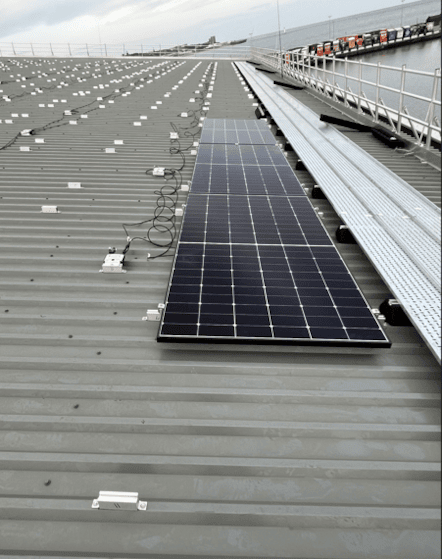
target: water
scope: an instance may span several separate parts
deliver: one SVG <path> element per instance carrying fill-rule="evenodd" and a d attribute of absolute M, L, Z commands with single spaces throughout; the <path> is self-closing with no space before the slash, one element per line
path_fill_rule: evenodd
<path fill-rule="evenodd" d="M 440 1 L 427 0 L 360 14 L 287 30 L 281 34 L 282 50 L 306 45 L 356 33 L 360 34 L 382 28 L 398 27 L 425 21 L 428 16 L 440 13 Z M 405 64 L 407 69 L 418 70 L 434 74 L 435 68 L 441 68 L 441 38 L 387 50 L 350 58 L 348 66 L 348 73 L 353 76 L 358 76 L 359 68 L 353 62 L 360 60 L 366 63 L 400 68 Z M 431 98 L 434 80 L 430 78 L 407 74 L 405 91 Z M 249 45 L 279 50 L 279 40 L 278 33 L 272 33 L 253 38 L 245 44 Z M 409 113 L 421 119 L 426 119 L 428 104 L 417 99 L 408 97 L 404 100 Z M 381 73 L 381 83 L 394 88 L 400 88 L 401 73 L 383 69 Z M 381 96 L 385 104 L 396 110 L 399 105 L 399 94 L 383 90 Z M 376 81 L 376 68 L 363 67 L 362 79 L 372 82 Z M 363 92 L 371 99 L 375 100 L 375 88 L 369 85 L 363 85 Z M 350 80 L 349 85 L 354 92 L 358 94 L 359 86 Z M 343 62 L 336 61 L 336 70 L 343 73 Z M 335 79 L 341 88 L 345 86 L 345 81 L 342 77 Z M 437 106 L 435 114 L 441 121 L 441 108 Z M 440 102 L 441 95 L 439 82 L 438 87 L 437 98 Z M 329 69 L 331 64 L 326 64 Z"/>
<path fill-rule="evenodd" d="M 412 25 L 419 22 L 424 22 L 428 16 L 441 13 L 440 0 L 427 0 L 412 3 L 407 3 L 392 7 L 341 18 L 328 20 L 323 16 L 325 20 L 320 22 L 289 29 L 281 33 L 281 39 L 282 49 L 293 48 L 319 42 L 323 42 L 343 36 L 354 34 L 359 34 L 383 28 L 394 28 L 406 25 Z M 269 34 L 253 37 L 244 44 L 260 47 L 279 50 L 279 39 L 277 31 Z"/>
<path fill-rule="evenodd" d="M 404 64 L 407 69 L 416 69 L 432 74 L 424 76 L 407 72 L 404 86 L 404 90 L 408 93 L 431 98 L 434 84 L 434 70 L 441 67 L 441 39 L 435 39 L 430 41 L 378 52 L 366 54 L 348 59 L 347 75 L 357 78 L 360 71 L 358 61 L 364 62 L 361 69 L 362 80 L 374 83 L 376 79 L 378 62 L 381 62 L 381 74 L 380 83 L 391 88 L 400 89 L 401 85 L 401 72 L 389 68 L 401 68 Z M 407 109 L 412 116 L 425 120 L 428 108 L 428 103 L 412 97 L 404 96 L 404 103 Z M 381 89 L 380 95 L 384 103 L 393 109 L 398 109 L 400 101 L 399 93 Z M 362 91 L 371 101 L 376 99 L 376 87 L 366 84 L 362 84 Z M 345 78 L 338 76 L 333 77 L 329 74 L 327 77 L 330 83 L 335 82 L 344 90 L 345 86 Z M 345 62 L 341 60 L 335 60 L 335 72 L 345 74 Z M 359 85 L 357 81 L 349 78 L 347 84 L 354 93 L 359 93 Z M 441 121 L 441 107 L 436 105 L 434 115 Z M 440 80 L 438 78 L 436 98 L 440 101 L 441 95 Z M 322 59 L 319 63 L 318 77 L 323 78 L 322 70 L 324 62 Z M 326 70 L 332 70 L 332 61 L 327 61 Z M 312 76 L 316 73 L 313 69 Z"/>

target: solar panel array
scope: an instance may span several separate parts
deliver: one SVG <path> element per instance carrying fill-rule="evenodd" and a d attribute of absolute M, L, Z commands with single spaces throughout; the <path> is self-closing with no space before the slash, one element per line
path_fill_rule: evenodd
<path fill-rule="evenodd" d="M 316 344 L 326 345 L 391 346 L 326 231 L 282 152 L 262 121 L 206 119 L 202 133 L 206 143 L 200 145 L 163 313 L 157 341 L 208 341 Z M 260 143 L 248 143 L 255 131 L 262 135 Z M 214 141 L 218 132 L 225 135 L 226 143 Z M 239 132 L 247 132 L 250 137 L 241 144 Z M 229 143 L 232 132 L 236 134 L 235 143 Z M 207 143 L 211 133 L 214 143 Z"/>

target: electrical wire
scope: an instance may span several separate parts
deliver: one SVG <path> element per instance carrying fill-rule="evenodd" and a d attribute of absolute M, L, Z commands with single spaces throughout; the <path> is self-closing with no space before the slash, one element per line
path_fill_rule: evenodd
<path fill-rule="evenodd" d="M 37 135 L 44 131 L 67 125 L 69 122 L 65 121 L 65 118 L 72 115 L 76 115 L 80 113 L 87 114 L 99 109 L 98 106 L 86 111 L 80 111 L 82 109 L 100 102 L 96 99 L 88 103 L 70 110 L 71 115 L 64 114 L 61 118 L 55 120 L 43 126 L 33 129 L 28 133 L 31 135 Z M 139 78 L 135 81 L 133 86 L 127 85 L 120 88 L 118 92 L 113 92 L 103 97 L 103 101 L 115 99 L 127 92 L 132 92 L 145 78 Z M 0 151 L 5 150 L 14 144 L 22 134 L 18 133 L 15 137 L 8 141 L 4 146 L 0 147 Z M 25 95 L 29 95 L 31 93 L 28 92 L 14 96 L 11 100 L 16 99 Z M 57 86 L 55 85 L 47 87 L 41 87 L 38 89 L 53 89 Z M 146 71 L 151 70 L 157 66 L 155 65 L 152 67 L 146 68 Z M 70 85 L 77 80 L 73 79 L 72 80 Z M 46 74 L 47 76 L 52 74 Z"/>
<path fill-rule="evenodd" d="M 154 256 L 148 255 L 147 261 L 164 256 L 173 256 L 173 254 L 168 254 L 173 247 L 178 232 L 176 224 L 176 209 L 179 193 L 183 181 L 181 172 L 186 164 L 185 152 L 189 150 L 193 145 L 182 147 L 179 139 L 181 131 L 184 137 L 193 139 L 201 133 L 199 126 L 195 132 L 190 132 L 200 124 L 196 113 L 201 113 L 208 91 L 208 84 L 204 83 L 203 92 L 199 98 L 201 102 L 199 108 L 188 112 L 194 117 L 189 126 L 178 126 L 170 121 L 171 129 L 178 134 L 178 139 L 171 139 L 171 145 L 168 152 L 172 155 L 179 155 L 182 159 L 182 164 L 180 168 L 168 168 L 164 170 L 164 178 L 167 182 L 174 178 L 175 186 L 168 184 L 164 185 L 160 190 L 154 192 L 158 197 L 156 201 L 156 207 L 152 218 L 131 224 L 122 224 L 128 242 L 122 252 L 125 256 L 129 250 L 133 241 L 138 240 L 148 243 L 156 247 L 166 248 L 163 252 Z M 128 227 L 139 227 L 150 224 L 144 236 L 130 237 Z M 150 234 L 154 232 L 168 234 L 170 238 L 164 244 L 153 241 Z M 145 171 L 146 176 L 152 172 L 153 167 Z M 212 68 L 213 64 L 208 65 L 208 71 Z M 168 187 L 171 191 L 167 192 Z"/>

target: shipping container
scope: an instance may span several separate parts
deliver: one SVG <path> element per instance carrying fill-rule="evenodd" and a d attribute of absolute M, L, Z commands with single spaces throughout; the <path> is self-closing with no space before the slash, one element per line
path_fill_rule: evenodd
<path fill-rule="evenodd" d="M 363 45 L 366 46 L 372 46 L 373 42 L 373 39 L 371 34 L 369 33 L 363 35 Z"/>
<path fill-rule="evenodd" d="M 388 41 L 395 41 L 396 39 L 397 32 L 396 29 L 388 29 L 387 33 Z"/>

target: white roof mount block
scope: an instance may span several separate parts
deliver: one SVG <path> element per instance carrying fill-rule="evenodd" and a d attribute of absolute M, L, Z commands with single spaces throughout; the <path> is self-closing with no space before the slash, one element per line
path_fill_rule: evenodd
<path fill-rule="evenodd" d="M 124 254 L 110 253 L 112 254 L 107 254 L 103 263 L 100 272 L 107 273 L 125 273 L 126 271 L 123 267 L 125 256 Z"/>
<path fill-rule="evenodd" d="M 134 510 L 143 511 L 147 510 L 147 502 L 139 500 L 138 493 L 135 492 L 100 491 L 98 498 L 93 500 L 92 505 L 92 509 L 111 510 Z"/>

